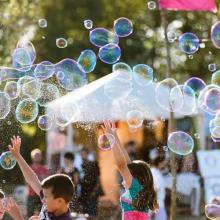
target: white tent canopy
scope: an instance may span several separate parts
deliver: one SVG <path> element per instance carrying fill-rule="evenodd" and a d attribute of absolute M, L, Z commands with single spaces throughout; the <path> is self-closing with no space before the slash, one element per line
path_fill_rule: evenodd
<path fill-rule="evenodd" d="M 156 83 L 147 83 L 147 80 L 141 77 L 134 79 L 129 71 L 116 71 L 73 91 L 62 97 L 49 103 L 47 107 L 47 112 L 53 111 L 55 114 L 63 116 L 64 115 L 68 118 L 69 122 L 81 122 L 102 121 L 105 119 L 122 120 L 126 120 L 127 113 L 132 110 L 138 110 L 143 113 L 144 118 L 153 120 L 159 118 L 167 119 L 170 115 L 170 113 L 159 106 L 155 98 L 155 93 Z M 168 89 L 164 87 L 164 97 L 169 95 Z M 179 114 L 175 113 L 175 118 L 183 117 Z"/>

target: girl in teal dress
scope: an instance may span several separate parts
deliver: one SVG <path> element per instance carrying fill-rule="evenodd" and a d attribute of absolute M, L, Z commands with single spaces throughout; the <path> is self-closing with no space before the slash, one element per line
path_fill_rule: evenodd
<path fill-rule="evenodd" d="M 157 200 L 157 196 L 154 187 L 153 177 L 150 168 L 148 164 L 141 160 L 137 160 L 131 161 L 125 149 L 121 146 L 118 138 L 116 132 L 116 128 L 114 123 L 110 121 L 105 121 L 102 127 L 105 133 L 112 134 L 115 138 L 115 142 L 112 148 L 114 158 L 117 168 L 121 175 L 123 179 L 123 185 L 125 189 L 125 193 L 121 195 L 120 199 L 120 203 L 122 211 L 122 220 L 150 220 L 150 213 L 158 211 L 159 206 Z"/>

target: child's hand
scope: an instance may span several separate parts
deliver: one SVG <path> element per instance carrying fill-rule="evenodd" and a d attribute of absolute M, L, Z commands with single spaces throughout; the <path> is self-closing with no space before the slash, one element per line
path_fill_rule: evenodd
<path fill-rule="evenodd" d="M 16 138 L 14 135 L 12 139 L 11 137 L 11 145 L 9 145 L 9 149 L 13 156 L 16 158 L 20 155 L 20 153 L 21 139 L 18 135 Z"/>
<path fill-rule="evenodd" d="M 39 220 L 39 217 L 37 216 L 32 216 L 27 220 Z"/>
<path fill-rule="evenodd" d="M 104 121 L 103 125 L 101 126 L 105 133 L 109 133 L 114 135 L 116 130 L 116 127 L 114 122 L 109 120 L 105 120 L 107 121 Z"/>
<path fill-rule="evenodd" d="M 16 205 L 16 203 L 13 198 L 9 197 L 10 198 L 5 198 L 6 205 L 5 208 L 7 212 L 8 210 L 8 212 L 13 209 Z"/>

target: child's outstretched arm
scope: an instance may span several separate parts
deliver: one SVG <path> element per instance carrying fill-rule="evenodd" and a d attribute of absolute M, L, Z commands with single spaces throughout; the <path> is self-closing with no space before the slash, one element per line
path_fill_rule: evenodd
<path fill-rule="evenodd" d="M 26 162 L 20 153 L 21 139 L 19 136 L 15 137 L 14 135 L 12 139 L 11 137 L 11 145 L 9 145 L 9 149 L 14 157 L 15 157 L 21 170 L 24 177 L 26 181 L 33 189 L 37 195 L 40 195 L 41 188 L 41 184 L 40 181 L 37 176 Z"/>
<path fill-rule="evenodd" d="M 102 127 L 105 132 L 105 133 L 109 133 L 113 135 L 115 138 L 115 142 L 112 148 L 115 163 L 120 173 L 123 178 L 125 185 L 126 188 L 129 188 L 131 184 L 132 180 L 132 176 L 127 166 L 128 163 L 131 163 L 131 161 L 126 151 L 121 145 L 119 141 L 118 137 L 116 133 L 116 128 L 114 122 L 109 121 L 105 121 L 103 126 Z"/>
<path fill-rule="evenodd" d="M 11 219 L 18 220 L 24 220 L 24 219 L 19 209 L 19 208 L 13 198 L 6 198 L 7 207 L 6 208 L 7 213 L 13 218 Z"/>

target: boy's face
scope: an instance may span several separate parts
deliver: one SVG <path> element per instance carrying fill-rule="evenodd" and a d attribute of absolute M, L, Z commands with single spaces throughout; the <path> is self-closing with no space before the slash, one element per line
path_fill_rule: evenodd
<path fill-rule="evenodd" d="M 46 188 L 48 189 L 43 189 L 44 199 L 43 201 L 45 205 L 47 208 L 48 212 L 54 213 L 58 211 L 62 206 L 64 201 L 64 199 L 60 198 L 54 198 L 53 194 L 52 193 L 52 188 Z"/>
<path fill-rule="evenodd" d="M 0 219 L 4 219 L 3 218 L 5 212 L 4 205 L 4 199 L 2 198 L 0 198 Z"/>

